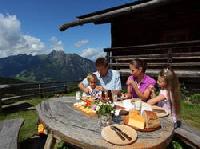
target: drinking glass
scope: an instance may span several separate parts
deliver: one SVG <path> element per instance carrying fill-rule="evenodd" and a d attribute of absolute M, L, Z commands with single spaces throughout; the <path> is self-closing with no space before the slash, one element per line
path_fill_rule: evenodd
<path fill-rule="evenodd" d="M 76 91 L 76 100 L 80 100 L 81 98 L 81 92 L 80 91 Z"/>
<path fill-rule="evenodd" d="M 139 111 L 141 110 L 142 101 L 141 100 L 137 100 L 136 102 L 135 100 L 135 109 Z"/>

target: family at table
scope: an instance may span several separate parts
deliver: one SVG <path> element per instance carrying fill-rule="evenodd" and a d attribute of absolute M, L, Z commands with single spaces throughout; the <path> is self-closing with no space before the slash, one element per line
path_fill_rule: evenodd
<path fill-rule="evenodd" d="M 120 75 L 118 71 L 110 69 L 107 60 L 104 58 L 96 58 L 96 69 L 97 71 L 93 73 L 88 75 L 84 80 L 79 83 L 79 87 L 84 93 L 84 95 L 100 96 L 104 90 L 113 90 L 119 96 L 123 97 L 123 99 L 138 98 L 147 103 L 151 105 L 156 105 L 164 108 L 167 112 L 171 114 L 174 124 L 174 128 L 179 127 L 180 123 L 180 115 L 179 117 L 180 106 L 179 101 L 180 97 L 180 93 L 179 82 L 177 77 L 173 70 L 169 67 L 170 68 L 163 68 L 158 75 L 157 83 L 160 89 L 159 93 L 156 97 L 155 93 L 155 89 L 156 81 L 151 77 L 145 73 L 147 65 L 143 60 L 139 59 L 134 59 L 129 63 L 129 67 L 131 71 L 131 75 L 128 78 L 126 83 L 127 85 L 127 93 L 123 94 L 120 92 L 122 88 L 121 86 Z"/>

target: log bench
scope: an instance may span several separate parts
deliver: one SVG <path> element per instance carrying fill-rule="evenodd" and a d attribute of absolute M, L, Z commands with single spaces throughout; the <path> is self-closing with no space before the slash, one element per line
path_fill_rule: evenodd
<path fill-rule="evenodd" d="M 195 130 L 185 124 L 182 124 L 181 127 L 174 130 L 175 136 L 179 138 L 186 144 L 192 147 L 193 148 L 200 148 L 200 133 L 196 133 L 199 132 Z"/>
<path fill-rule="evenodd" d="M 18 142 L 18 137 L 19 131 L 24 121 L 23 119 L 19 118 L 20 119 L 5 120 L 0 122 L 0 148 L 3 149 L 17 149 L 18 145 L 17 140 Z"/>

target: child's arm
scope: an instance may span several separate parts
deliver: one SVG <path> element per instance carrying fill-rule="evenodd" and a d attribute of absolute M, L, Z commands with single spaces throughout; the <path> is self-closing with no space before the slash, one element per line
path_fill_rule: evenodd
<path fill-rule="evenodd" d="M 165 99 L 165 96 L 161 94 L 161 95 L 156 96 L 156 97 L 151 99 L 146 102 L 151 105 L 155 105 L 156 103 Z"/>

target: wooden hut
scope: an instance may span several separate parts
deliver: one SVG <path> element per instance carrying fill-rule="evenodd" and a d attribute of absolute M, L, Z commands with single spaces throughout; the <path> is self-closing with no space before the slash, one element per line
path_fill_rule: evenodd
<path fill-rule="evenodd" d="M 120 6 L 107 9 L 80 16 L 75 21 L 61 25 L 59 30 L 63 31 L 69 28 L 87 23 L 103 24 L 104 23 L 111 23 L 111 47 L 103 49 L 107 53 L 107 57 L 112 68 L 120 71 L 122 75 L 126 78 L 129 73 L 128 64 L 131 59 L 136 58 L 144 59 L 148 64 L 147 72 L 151 75 L 156 76 L 160 70 L 162 68 L 166 65 L 171 65 L 181 80 L 184 80 L 186 85 L 188 84 L 192 84 L 192 90 L 200 88 L 200 18 L 200 0 L 139 0 L 134 2 L 125 4 Z"/>

